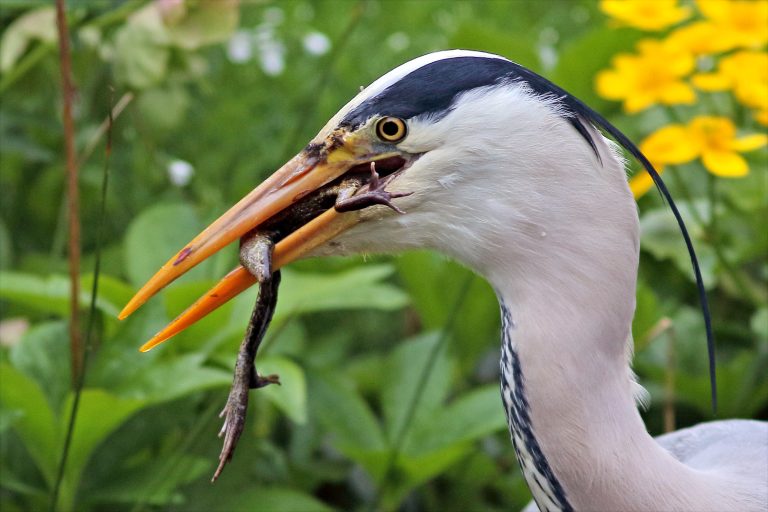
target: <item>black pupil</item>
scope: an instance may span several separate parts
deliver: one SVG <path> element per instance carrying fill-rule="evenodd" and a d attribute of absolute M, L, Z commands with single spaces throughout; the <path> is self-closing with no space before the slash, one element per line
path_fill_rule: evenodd
<path fill-rule="evenodd" d="M 382 129 L 382 133 L 387 136 L 392 137 L 397 136 L 400 130 L 398 124 L 392 121 L 387 121 L 383 123 Z"/>

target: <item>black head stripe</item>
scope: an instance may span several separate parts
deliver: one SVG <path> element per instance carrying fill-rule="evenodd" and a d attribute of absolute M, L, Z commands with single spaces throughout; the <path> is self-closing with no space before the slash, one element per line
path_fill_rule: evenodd
<path fill-rule="evenodd" d="M 522 81 L 535 93 L 560 99 L 563 105 L 569 109 L 573 106 L 569 101 L 570 95 L 544 78 L 519 65 L 505 59 L 476 56 L 462 56 L 443 59 L 429 63 L 413 71 L 388 87 L 379 94 L 365 101 L 349 112 L 341 122 L 341 126 L 357 128 L 374 115 L 384 115 L 407 119 L 417 116 L 430 116 L 434 120 L 438 120 L 447 114 L 458 96 L 466 91 L 507 81 Z M 597 150 L 594 142 L 576 114 L 578 110 L 565 112 L 569 121 L 583 138 L 588 142 L 597 156 Z"/>
<path fill-rule="evenodd" d="M 448 112 L 457 95 L 465 91 L 493 84 L 508 76 L 510 62 L 503 59 L 467 56 L 442 59 L 425 65 L 415 70 L 388 87 L 379 94 L 361 104 L 347 114 L 340 125 L 356 127 L 362 124 L 373 115 L 380 114 L 408 119 L 412 117 L 431 114 L 439 118 Z"/>

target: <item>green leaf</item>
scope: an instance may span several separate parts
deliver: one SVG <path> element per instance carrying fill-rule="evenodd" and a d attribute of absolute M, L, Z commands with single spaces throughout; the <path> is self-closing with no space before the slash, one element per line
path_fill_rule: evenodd
<path fill-rule="evenodd" d="M 159 12 L 155 4 L 149 4 L 133 15 L 128 23 L 117 29 L 115 36 L 115 73 L 117 80 L 131 87 L 139 89 L 144 89 L 161 82 L 167 73 L 170 56 L 167 33 Z"/>
<path fill-rule="evenodd" d="M 5 28 L 0 44 L 0 71 L 5 72 L 9 71 L 25 51 L 31 41 L 38 40 L 50 44 L 55 42 L 57 33 L 55 22 L 56 11 L 52 5 L 31 10 L 17 18 Z"/>
<path fill-rule="evenodd" d="M 723 194 L 739 208 L 755 215 L 755 221 L 764 217 L 764 212 L 768 205 L 768 195 L 765 190 L 767 185 L 764 171 L 768 164 L 764 150 L 746 155 L 749 159 L 750 167 L 754 170 L 747 175 L 738 179 L 728 179 L 718 180 L 718 189 L 722 190 Z M 763 216 L 759 215 L 763 211 Z"/>
<path fill-rule="evenodd" d="M 438 413 L 433 415 L 428 422 L 424 422 L 419 430 L 415 432 L 407 448 L 407 455 L 415 456 L 441 450 L 454 444 L 458 444 L 477 440 L 492 433 L 505 430 L 507 426 L 498 385 L 493 384 L 472 390 L 451 403 L 448 407 L 441 407 Z"/>
<path fill-rule="evenodd" d="M 167 361 L 155 361 L 154 364 L 144 366 L 141 371 L 133 375 L 130 380 L 123 382 L 113 391 L 120 396 L 127 398 L 140 400 L 150 403 L 159 403 L 174 400 L 192 393 L 215 387 L 225 387 L 231 384 L 232 378 L 230 373 L 220 369 L 203 366 L 204 358 L 203 354 L 189 354 L 184 356 L 174 357 Z"/>
<path fill-rule="evenodd" d="M 55 314 L 61 316 L 65 316 L 69 313 L 70 287 L 69 278 L 63 275 L 55 274 L 45 277 L 27 273 L 10 271 L 0 271 L 0 299 L 4 299 L 41 311 Z M 99 294 L 95 307 L 110 318 L 115 318 L 124 304 L 125 297 L 129 297 L 131 293 L 123 282 L 101 273 Z M 88 275 L 81 278 L 80 289 L 80 304 L 82 308 L 86 308 L 90 302 L 92 276 Z"/>
<path fill-rule="evenodd" d="M 678 225 L 674 217 L 665 206 L 649 210 L 642 215 L 640 221 L 642 247 L 659 259 L 671 259 L 680 271 L 694 281 L 694 276 L 689 255 Z M 687 224 L 690 235 L 694 242 L 705 286 L 710 289 L 715 283 L 716 278 L 715 274 L 716 258 L 713 249 L 703 241 L 703 233 L 700 226 L 690 220 Z M 678 200 L 677 205 L 684 219 L 690 219 L 691 204 Z M 698 202 L 693 206 L 703 215 L 705 222 L 709 217 L 709 209 L 707 203 Z"/>
<path fill-rule="evenodd" d="M 395 271 L 391 265 L 367 265 L 332 274 L 301 273 L 288 270 L 284 271 L 284 275 L 279 294 L 278 307 L 275 314 L 276 319 L 310 312 L 351 309 L 370 309 L 395 310 L 404 307 L 408 302 L 408 296 L 393 285 L 381 282 Z"/>
<path fill-rule="evenodd" d="M 207 457 L 188 455 L 180 455 L 174 463 L 170 465 L 167 458 L 159 458 L 135 468 L 120 473 L 120 478 L 111 480 L 89 492 L 86 498 L 89 503 L 135 503 L 139 502 L 154 505 L 183 504 L 184 500 L 182 493 L 178 491 L 179 487 L 187 483 L 192 482 L 208 471 L 210 467 L 210 461 Z"/>
<path fill-rule="evenodd" d="M 71 380 L 70 373 L 70 359 L 67 324 L 62 321 L 37 324 L 30 328 L 16 345 L 11 348 L 10 360 L 14 367 L 23 372 L 30 378 L 35 380 L 45 392 L 50 406 L 54 411 L 59 411 L 63 401 L 70 387 Z"/>
<path fill-rule="evenodd" d="M 145 404 L 141 401 L 121 398 L 100 389 L 84 389 L 81 394 L 75 427 L 71 441 L 66 473 L 62 485 L 61 498 L 62 508 L 67 509 L 69 504 L 74 503 L 74 496 L 79 484 L 80 477 L 90 456 L 97 447 L 101 443 L 138 409 Z M 58 432 L 65 433 L 73 398 L 70 394 L 63 409 L 63 413 L 58 420 Z"/>
<path fill-rule="evenodd" d="M 125 237 L 125 267 L 128 278 L 134 285 L 139 286 L 145 282 L 170 258 L 184 247 L 202 228 L 193 207 L 183 203 L 175 204 L 159 204 L 151 206 L 143 211 L 131 222 Z M 204 262 L 188 273 L 189 279 L 199 279 L 206 274 L 209 263 Z"/>
<path fill-rule="evenodd" d="M 435 252 L 421 251 L 405 253 L 396 260 L 398 272 L 421 319 L 427 329 L 439 329 L 445 326 L 448 320 L 450 306 L 449 302 L 460 293 L 461 280 L 470 274 L 469 270 Z"/>
<path fill-rule="evenodd" d="M 262 487 L 222 496 L 219 509 L 233 512 L 240 511 L 252 511 L 257 510 L 273 512 L 329 512 L 334 510 L 310 495 L 291 488 L 283 487 Z"/>
<path fill-rule="evenodd" d="M 399 457 L 394 480 L 382 500 L 382 510 L 395 510 L 413 488 L 442 473 L 469 453 L 471 445 L 467 443 L 456 443 L 448 446 L 444 449 L 413 457 L 404 454 Z"/>
<path fill-rule="evenodd" d="M 8 364 L 0 363 L 0 406 L 3 411 L 16 411 L 10 413 L 15 415 L 22 414 L 13 424 L 14 429 L 37 466 L 50 485 L 53 481 L 58 461 L 59 430 L 52 411 L 46 399 L 39 386 L 32 380 Z"/>
<path fill-rule="evenodd" d="M 203 46 L 226 41 L 232 34 L 239 24 L 239 0 L 219 0 L 214 1 L 187 3 L 177 19 L 168 19 L 168 33 L 173 44 L 188 50 L 193 50 Z"/>
<path fill-rule="evenodd" d="M 294 362 L 284 357 L 274 356 L 267 356 L 257 361 L 258 370 L 262 375 L 276 374 L 280 375 L 280 385 L 271 385 L 260 390 L 259 394 L 265 395 L 276 407 L 284 412 L 290 419 L 299 424 L 307 423 L 307 390 L 305 374 L 302 368 Z"/>
<path fill-rule="evenodd" d="M 32 496 L 43 499 L 47 498 L 47 492 L 44 490 L 33 486 L 26 482 L 16 474 L 13 470 L 3 463 L 0 466 L 0 474 L 2 474 L 2 480 L 0 480 L 0 485 L 1 487 L 23 495 Z M 2 509 L 5 512 L 5 504 Z"/>
<path fill-rule="evenodd" d="M 344 381 L 340 376 L 326 371 L 312 370 L 307 373 L 309 388 L 309 404 L 314 416 L 319 420 L 326 429 L 335 435 L 334 444 L 348 454 L 358 455 L 365 452 L 374 451 L 383 452 L 386 445 L 383 433 L 373 413 L 368 405 L 349 383 Z"/>
<path fill-rule="evenodd" d="M 498 385 L 488 385 L 465 394 L 447 407 L 441 407 L 415 425 L 413 431 L 397 460 L 396 477 L 391 480 L 393 484 L 384 498 L 385 509 L 393 509 L 412 488 L 445 471 L 471 451 L 473 442 L 492 433 L 506 429 L 506 420 L 504 416 Z"/>
<path fill-rule="evenodd" d="M 23 417 L 23 412 L 18 410 L 0 409 L 0 434 L 2 434 L 12 426 L 18 420 Z"/>
<path fill-rule="evenodd" d="M 159 87 L 148 89 L 141 94 L 137 101 L 137 107 L 147 125 L 161 133 L 171 131 L 179 126 L 186 116 L 190 101 L 189 95 L 183 87 L 176 85 L 171 85 L 166 87 Z"/>
<path fill-rule="evenodd" d="M 431 333 L 400 344 L 391 354 L 383 377 L 382 406 L 386 423 L 386 431 L 391 443 L 408 428 L 407 440 L 416 425 L 428 420 L 440 409 L 449 390 L 451 370 L 451 362 L 446 355 L 446 349 L 439 333 Z M 436 348 L 438 350 L 430 373 L 425 373 Z M 418 401 L 413 409 L 410 408 L 418 394 Z M 437 347 L 442 340 L 444 346 Z M 422 380 L 424 376 L 428 376 L 428 380 Z M 412 417 L 407 417 L 412 409 Z"/>
<path fill-rule="evenodd" d="M 398 457 L 394 475 L 383 499 L 384 509 L 394 509 L 411 489 L 445 471 L 469 453 L 473 442 L 494 432 L 507 429 L 498 386 L 488 385 L 470 392 L 455 401 L 449 406 L 440 408 L 415 426 L 413 434 Z"/>
<path fill-rule="evenodd" d="M 500 317 L 498 299 L 488 283 L 457 263 L 433 252 L 419 251 L 405 254 L 398 258 L 396 262 L 400 276 L 423 325 L 426 330 L 444 329 L 447 325 L 451 325 L 453 339 L 457 340 L 452 348 L 463 370 L 468 371 L 476 365 L 479 357 L 492 347 L 498 347 Z M 456 302 L 464 291 L 467 280 L 471 281 L 468 289 L 459 307 L 458 311 L 454 311 Z"/>

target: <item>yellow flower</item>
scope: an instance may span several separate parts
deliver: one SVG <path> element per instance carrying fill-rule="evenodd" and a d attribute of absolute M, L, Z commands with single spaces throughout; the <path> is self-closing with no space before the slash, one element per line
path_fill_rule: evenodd
<path fill-rule="evenodd" d="M 754 134 L 738 139 L 736 137 L 736 128 L 731 120 L 725 117 L 703 116 L 698 116 L 691 121 L 688 126 L 691 139 L 690 143 L 698 147 L 703 165 L 711 173 L 721 177 L 738 177 L 746 175 L 749 170 L 746 160 L 737 153 L 755 150 L 767 144 L 768 138 L 765 134 Z"/>
<path fill-rule="evenodd" d="M 748 51 L 741 51 L 721 59 L 716 72 L 699 74 L 694 76 L 692 81 L 697 88 L 708 91 L 719 91 L 732 89 L 739 102 L 758 111 L 756 117 L 759 121 L 764 112 L 768 111 L 768 52 Z"/>
<path fill-rule="evenodd" d="M 689 136 L 687 128 L 682 125 L 674 124 L 661 128 L 643 140 L 639 146 L 640 150 L 649 160 L 660 174 L 664 171 L 665 164 L 681 164 L 693 160 L 698 154 L 694 146 L 684 143 Z M 653 180 L 647 172 L 643 171 L 633 176 L 629 183 L 630 188 L 634 196 L 639 198 L 650 190 L 653 186 Z"/>
<path fill-rule="evenodd" d="M 678 6 L 678 0 L 601 0 L 600 9 L 609 16 L 627 25 L 644 30 L 653 31 L 662 30 L 688 18 L 691 13 L 690 8 Z"/>
<path fill-rule="evenodd" d="M 696 116 L 688 125 L 674 124 L 663 127 L 653 133 L 641 142 L 640 149 L 652 163 L 659 173 L 663 172 L 665 165 L 675 165 L 689 162 L 697 158 L 701 158 L 703 165 L 710 173 L 722 177 L 740 177 L 746 175 L 749 170 L 747 162 L 738 152 L 752 151 L 768 144 L 768 136 L 764 134 L 755 134 L 736 139 L 736 129 L 732 121 L 726 117 Z M 630 179 L 630 187 L 635 197 L 640 197 L 652 187 L 653 183 L 649 175 L 644 171 Z"/>
<path fill-rule="evenodd" d="M 768 43 L 768 0 L 698 0 L 697 5 L 701 14 L 715 24 L 722 37 L 729 39 L 734 46 L 752 48 L 762 46 Z"/>
<path fill-rule="evenodd" d="M 612 69 L 600 71 L 596 78 L 596 88 L 599 95 L 607 99 L 624 101 L 623 108 L 628 113 L 636 113 L 658 103 L 669 105 L 694 103 L 696 98 L 693 88 L 682 79 L 693 71 L 695 64 L 693 55 L 674 45 L 654 40 L 644 40 L 637 44 L 639 54 L 620 54 L 614 57 Z"/>
<path fill-rule="evenodd" d="M 731 37 L 723 37 L 722 33 L 715 24 L 710 22 L 701 21 L 688 24 L 674 30 L 668 37 L 667 41 L 696 55 L 716 54 L 729 50 L 734 46 Z"/>

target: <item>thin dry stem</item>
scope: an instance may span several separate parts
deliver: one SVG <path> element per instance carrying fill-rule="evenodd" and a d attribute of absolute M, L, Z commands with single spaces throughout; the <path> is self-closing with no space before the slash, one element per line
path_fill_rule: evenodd
<path fill-rule="evenodd" d="M 78 381 L 82 368 L 83 349 L 80 329 L 79 300 L 80 246 L 79 194 L 78 183 L 78 169 L 74 141 L 74 123 L 72 113 L 72 105 L 75 93 L 71 73 L 71 61 L 68 29 L 65 11 L 64 0 L 56 0 L 58 37 L 59 41 L 62 97 L 63 103 L 62 118 L 64 134 L 67 180 L 69 240 L 69 252 L 68 256 L 70 281 L 70 321 L 69 325 L 72 381 L 74 387 Z"/>
<path fill-rule="evenodd" d="M 107 116 L 90 139 L 81 153 L 77 161 L 78 167 L 82 167 L 95 150 L 104 134 L 108 132 L 112 122 L 115 121 L 134 98 L 133 92 L 125 92 L 111 110 L 111 118 Z"/>

